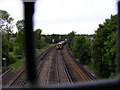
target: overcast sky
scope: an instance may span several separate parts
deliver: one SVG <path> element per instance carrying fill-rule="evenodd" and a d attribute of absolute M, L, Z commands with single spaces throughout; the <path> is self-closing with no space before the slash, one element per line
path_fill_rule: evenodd
<path fill-rule="evenodd" d="M 110 18 L 111 14 L 113 15 L 117 13 L 117 0 L 36 0 L 35 8 L 34 21 L 34 29 L 36 29 L 41 28 L 43 34 L 67 34 L 71 32 L 72 31 L 76 31 L 78 35 L 79 34 L 93 34 L 96 29 L 98 28 L 98 24 L 102 24 L 105 20 L 105 19 Z M 0 0 L 0 9 L 5 10 L 15 19 L 14 22 L 16 23 L 17 20 L 19 20 L 23 19 L 23 8 L 22 1 L 20 0 Z"/>

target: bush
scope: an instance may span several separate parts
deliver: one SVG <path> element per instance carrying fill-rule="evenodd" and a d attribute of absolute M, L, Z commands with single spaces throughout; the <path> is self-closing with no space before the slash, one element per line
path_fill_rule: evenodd
<path fill-rule="evenodd" d="M 75 57 L 79 59 L 80 63 L 85 64 L 89 64 L 90 63 L 91 55 L 91 49 L 90 51 L 91 46 L 90 42 L 88 40 L 85 36 L 74 36 L 74 37 L 71 43 L 69 43 L 69 46 L 75 56 Z"/>
<path fill-rule="evenodd" d="M 106 19 L 104 23 L 99 25 L 99 27 L 96 31 L 93 38 L 94 38 L 92 46 L 93 50 L 92 48 L 93 63 L 95 64 L 93 64 L 95 68 L 98 72 L 99 75 L 104 78 L 108 78 L 113 76 L 114 75 L 110 73 L 116 73 L 115 69 L 116 69 L 116 44 L 117 38 L 116 40 L 117 32 L 117 15 L 114 15 L 113 17 L 112 15 L 110 19 Z"/>
<path fill-rule="evenodd" d="M 17 55 L 22 55 L 22 52 L 19 46 L 17 45 L 15 45 L 13 49 L 14 49 L 14 54 Z"/>

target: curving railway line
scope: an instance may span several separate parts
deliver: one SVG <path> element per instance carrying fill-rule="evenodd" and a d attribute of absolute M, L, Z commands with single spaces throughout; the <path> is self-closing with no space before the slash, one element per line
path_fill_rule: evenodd
<path fill-rule="evenodd" d="M 91 81 L 95 81 L 95 79 L 85 68 L 78 64 L 71 54 L 69 52 L 66 47 L 66 45 L 64 45 L 64 47 L 60 50 L 58 50 L 54 47 L 56 46 L 51 47 L 47 49 L 43 52 L 37 55 L 36 57 L 37 67 L 37 71 L 38 81 L 39 85 L 43 87 L 47 85 L 56 85 L 69 84 L 88 81 L 91 82 Z M 28 86 L 28 82 L 26 77 L 25 75 L 26 73 L 25 68 L 22 68 L 22 70 L 20 70 L 19 74 L 15 76 L 13 80 L 12 78 L 5 86 L 6 87 L 26 87 Z"/>

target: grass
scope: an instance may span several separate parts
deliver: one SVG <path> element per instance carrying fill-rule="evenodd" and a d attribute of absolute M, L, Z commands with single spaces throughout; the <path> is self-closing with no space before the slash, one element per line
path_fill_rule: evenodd
<path fill-rule="evenodd" d="M 17 69 L 24 64 L 25 64 L 25 61 L 21 59 L 22 60 L 18 60 L 14 63 L 9 66 L 8 67 L 8 68 L 12 68 L 13 72 L 16 72 Z"/>
<path fill-rule="evenodd" d="M 88 64 L 90 65 L 86 65 L 86 66 L 90 71 L 91 72 L 94 74 L 96 78 L 100 78 L 99 75 L 98 76 L 96 69 L 95 71 L 95 66 L 94 68 L 92 64 Z"/>
<path fill-rule="evenodd" d="M 56 44 L 52 44 L 44 46 L 41 50 L 40 48 L 36 54 L 38 54 L 42 52 L 49 47 L 54 46 Z"/>
<path fill-rule="evenodd" d="M 24 64 L 25 64 L 25 60 L 23 59 L 16 59 L 18 60 L 14 63 L 6 67 L 8 68 L 12 68 L 13 72 L 16 72 L 17 69 Z M 49 44 L 51 45 L 47 45 L 45 46 L 37 52 L 37 54 L 42 52 L 47 48 L 51 46 L 54 46 L 56 44 Z M 11 54 L 12 54 L 12 53 L 11 52 Z"/>

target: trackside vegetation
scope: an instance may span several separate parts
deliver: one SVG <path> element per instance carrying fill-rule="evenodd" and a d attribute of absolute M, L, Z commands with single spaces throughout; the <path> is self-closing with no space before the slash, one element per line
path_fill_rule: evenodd
<path fill-rule="evenodd" d="M 17 68 L 20 68 L 18 67 L 22 65 L 23 64 L 24 64 L 24 36 L 23 37 L 24 29 L 24 20 L 22 19 L 23 20 L 19 20 L 15 23 L 17 24 L 13 24 L 14 20 L 9 14 L 7 11 L 1 10 L 0 11 L 0 19 L 2 23 L 0 23 L 0 27 L 2 35 L 2 58 L 6 58 L 6 60 L 3 60 L 2 63 L 2 70 L 3 72 L 7 70 L 8 68 L 12 68 L 14 72 L 15 70 L 16 72 Z M 62 39 L 66 36 L 64 35 L 58 35 L 54 34 L 50 35 L 45 35 L 41 34 L 42 32 L 42 30 L 41 29 L 37 29 L 33 32 L 35 37 L 34 44 L 35 42 L 35 48 L 38 53 L 42 51 L 46 48 L 50 46 L 52 46 L 60 40 L 64 40 Z M 17 31 L 16 33 L 13 33 L 13 29 L 16 25 Z"/>
<path fill-rule="evenodd" d="M 110 19 L 106 19 L 104 23 L 103 21 L 103 24 L 99 24 L 99 26 L 95 32 L 96 33 L 92 36 L 93 40 L 92 41 L 88 39 L 88 36 L 90 35 L 76 35 L 74 31 L 68 34 L 68 48 L 72 51 L 75 56 L 80 62 L 81 64 L 86 65 L 93 70 L 94 70 L 99 78 L 112 78 L 116 76 L 117 61 L 116 60 L 116 51 L 117 45 L 116 47 L 117 39 L 117 15 L 111 15 Z"/>
<path fill-rule="evenodd" d="M 116 58 L 116 53 L 117 45 L 116 47 L 117 39 L 117 15 L 112 15 L 111 14 L 110 19 L 106 19 L 103 23 L 98 25 L 98 27 L 93 35 L 85 35 L 75 34 L 77 33 L 73 31 L 68 34 L 61 35 L 57 34 L 47 35 L 42 34 L 42 30 L 39 28 L 34 31 L 33 31 L 35 38 L 35 40 L 34 40 L 36 52 L 38 53 L 42 51 L 46 48 L 52 45 L 52 46 L 59 42 L 60 41 L 67 40 L 67 46 L 70 51 L 71 49 L 72 54 L 79 60 L 80 64 L 87 66 L 90 69 L 94 71 L 99 78 L 112 78 L 116 76 L 116 69 L 117 65 Z M 24 29 L 24 20 L 18 20 L 14 25 L 14 20 L 7 11 L 1 10 L 0 11 L 0 22 L 1 20 L 0 26 L 0 30 L 2 34 L 2 58 L 6 58 L 6 60 L 2 61 L 2 65 L 3 73 L 6 69 L 6 65 L 7 67 L 8 68 L 12 68 L 14 72 L 15 71 L 23 64 L 24 64 L 24 39 L 23 35 Z M 13 29 L 16 25 L 17 31 L 18 32 L 13 33 Z"/>
<path fill-rule="evenodd" d="M 116 58 L 116 51 L 117 45 L 116 47 L 117 39 L 117 15 L 111 15 L 110 19 L 106 19 L 104 23 L 103 24 L 99 24 L 99 28 L 96 31 L 93 37 L 94 39 L 92 45 L 92 57 L 91 61 L 93 65 L 94 66 L 96 71 L 97 71 L 98 75 L 102 76 L 106 78 L 107 77 L 114 77 L 116 73 L 116 67 L 117 69 L 116 65 L 117 65 L 116 61 L 117 63 Z"/>

